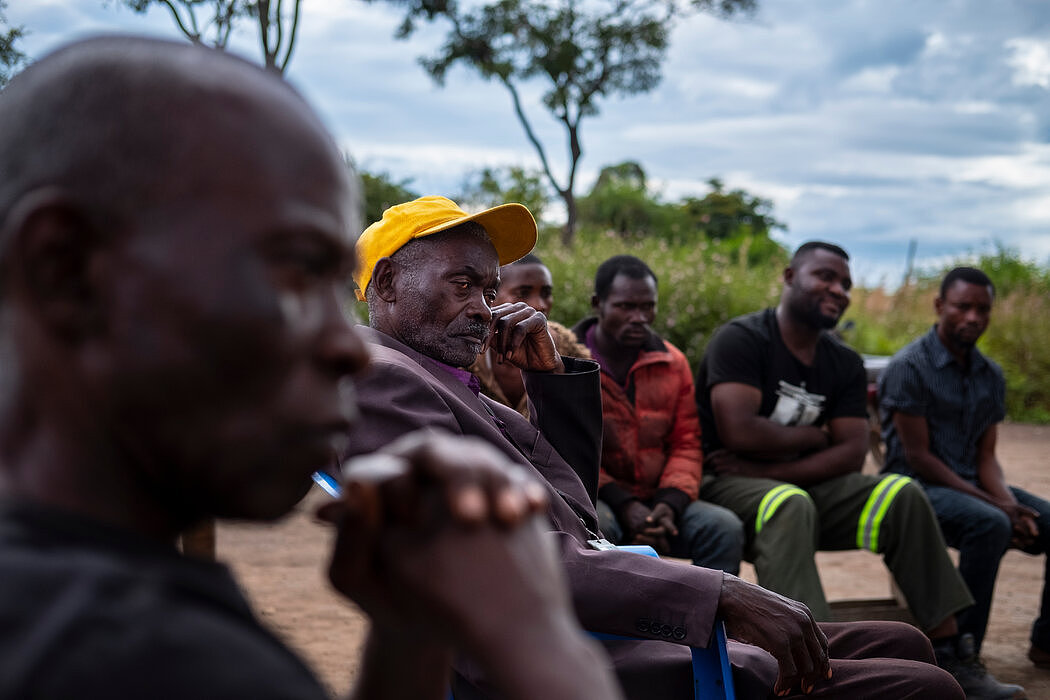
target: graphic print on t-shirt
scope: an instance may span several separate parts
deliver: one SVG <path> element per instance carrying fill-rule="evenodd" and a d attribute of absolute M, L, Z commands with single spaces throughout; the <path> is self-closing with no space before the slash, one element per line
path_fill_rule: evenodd
<path fill-rule="evenodd" d="M 788 426 L 804 426 L 813 425 L 819 419 L 827 396 L 807 392 L 805 388 L 792 385 L 780 379 L 777 393 L 777 402 L 769 418 L 777 424 Z"/>

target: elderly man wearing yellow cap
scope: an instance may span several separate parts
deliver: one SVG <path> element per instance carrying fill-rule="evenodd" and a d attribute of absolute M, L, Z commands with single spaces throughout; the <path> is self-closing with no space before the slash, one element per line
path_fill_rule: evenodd
<path fill-rule="evenodd" d="M 549 516 L 580 621 L 593 631 L 674 642 L 670 644 L 621 641 L 607 649 L 627 697 L 633 700 L 693 698 L 690 655 L 685 646 L 708 646 L 717 617 L 725 621 L 730 636 L 749 643 L 729 642 L 738 698 L 788 696 L 872 698 L 963 698 L 952 676 L 934 666 L 927 638 L 906 624 L 876 622 L 853 625 L 817 624 L 805 606 L 721 572 L 615 550 L 599 535 L 592 494 L 583 483 L 593 483 L 600 459 L 601 411 L 598 365 L 592 361 L 558 356 L 543 314 L 520 302 L 493 306 L 499 282 L 499 267 L 529 252 L 536 240 L 536 224 L 526 208 L 512 203 L 471 215 L 443 197 L 426 197 L 390 208 L 357 240 L 359 297 L 368 301 L 370 329 L 361 329 L 372 354 L 372 366 L 357 383 L 362 415 L 350 433 L 353 454 L 372 451 L 408 432 L 424 427 L 481 438 L 549 486 Z M 479 393 L 478 379 L 463 369 L 490 346 L 501 360 L 521 368 L 532 408 L 531 420 Z M 498 696 L 472 659 L 459 659 L 454 682 L 456 699 Z M 530 629 L 507 629 L 507 635 L 538 636 Z M 500 595 L 500 591 L 479 585 L 479 596 Z M 538 607 L 538 620 L 551 612 Z"/>

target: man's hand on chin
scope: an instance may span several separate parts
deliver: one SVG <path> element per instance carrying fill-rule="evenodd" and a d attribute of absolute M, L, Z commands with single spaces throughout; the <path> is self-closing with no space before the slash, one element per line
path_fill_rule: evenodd
<path fill-rule="evenodd" d="M 492 330 L 487 344 L 495 353 L 498 362 L 507 362 L 525 371 L 564 373 L 564 365 L 549 332 L 545 315 L 522 302 L 500 304 L 492 308 Z"/>

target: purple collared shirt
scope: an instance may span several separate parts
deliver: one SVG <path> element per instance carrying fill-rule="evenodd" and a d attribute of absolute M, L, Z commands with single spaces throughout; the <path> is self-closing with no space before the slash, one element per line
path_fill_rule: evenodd
<path fill-rule="evenodd" d="M 467 370 L 451 366 L 431 358 L 434 362 L 454 376 L 458 380 L 471 390 L 475 396 L 479 396 L 481 387 L 480 381 L 477 376 Z"/>

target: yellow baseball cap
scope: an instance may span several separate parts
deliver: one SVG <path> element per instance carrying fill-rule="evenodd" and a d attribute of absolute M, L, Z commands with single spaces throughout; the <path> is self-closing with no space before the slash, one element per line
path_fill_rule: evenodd
<path fill-rule="evenodd" d="M 533 216 L 525 206 L 517 203 L 504 204 L 471 215 L 462 210 L 455 202 L 440 196 L 424 196 L 412 201 L 396 205 L 387 209 L 380 220 L 370 225 L 357 240 L 358 267 L 354 275 L 358 288 L 355 293 L 360 301 L 365 299 L 364 293 L 370 281 L 374 267 L 381 258 L 390 256 L 411 240 L 424 237 L 447 230 L 465 222 L 475 221 L 485 229 L 498 255 L 500 265 L 508 264 L 522 257 L 532 250 L 537 240 L 537 227 Z"/>

